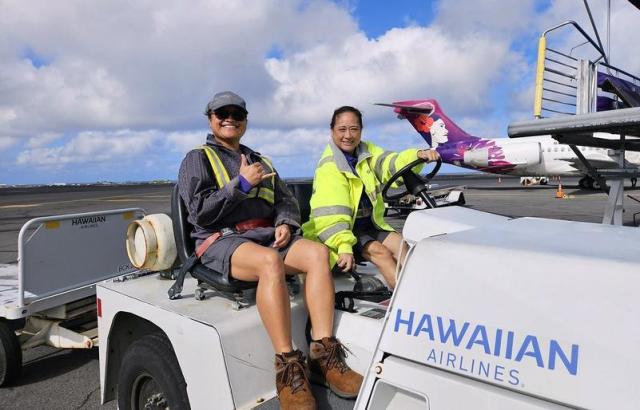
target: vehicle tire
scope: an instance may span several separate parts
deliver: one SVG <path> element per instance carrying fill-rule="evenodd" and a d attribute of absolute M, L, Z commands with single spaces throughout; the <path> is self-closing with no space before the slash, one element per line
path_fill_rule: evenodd
<path fill-rule="evenodd" d="M 159 332 L 150 334 L 134 342 L 127 350 L 123 358 L 119 373 L 117 390 L 118 402 L 118 408 L 124 410 L 153 409 L 161 409 L 182 410 L 190 409 L 186 388 L 186 384 L 177 359 L 170 342 L 164 334 Z"/>
<path fill-rule="evenodd" d="M 6 321 L 0 321 L 0 387 L 14 383 L 20 374 L 22 366 L 22 353 L 19 341 L 14 331 Z"/>
<path fill-rule="evenodd" d="M 599 188 L 595 188 L 594 180 L 590 178 L 585 181 L 585 183 L 586 187 L 590 190 L 598 189 Z"/>

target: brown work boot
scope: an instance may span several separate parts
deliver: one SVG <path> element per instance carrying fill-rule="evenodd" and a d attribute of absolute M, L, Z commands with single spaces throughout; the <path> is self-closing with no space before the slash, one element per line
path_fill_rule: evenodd
<path fill-rule="evenodd" d="M 304 356 L 298 349 L 289 353 L 275 354 L 276 382 L 277 393 L 280 403 L 281 409 L 302 410 L 314 410 L 317 408 L 315 399 L 312 393 L 311 387 L 308 380 L 307 369 Z"/>
<path fill-rule="evenodd" d="M 362 376 L 354 371 L 345 363 L 346 349 L 335 337 L 326 337 L 318 341 L 312 341 L 310 345 L 309 364 L 312 380 L 316 383 L 322 384 L 330 388 L 334 393 L 343 398 L 356 398 L 363 380 Z"/>

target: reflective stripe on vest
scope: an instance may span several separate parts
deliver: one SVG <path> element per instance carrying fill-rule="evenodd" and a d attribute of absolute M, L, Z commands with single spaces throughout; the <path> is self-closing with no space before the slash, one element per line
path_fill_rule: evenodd
<path fill-rule="evenodd" d="M 324 206 L 315 208 L 311 210 L 311 217 L 317 217 L 337 215 L 341 215 L 352 216 L 352 211 L 351 207 L 347 206 L 335 205 L 337 206 Z"/>
<path fill-rule="evenodd" d="M 374 168 L 374 173 L 380 181 L 384 180 L 383 169 L 382 171 L 384 160 L 390 155 L 395 153 L 392 151 L 386 151 L 381 155 L 379 156 L 375 163 Z"/>
<path fill-rule="evenodd" d="M 262 199 L 273 205 L 275 200 L 275 194 L 274 190 L 275 186 L 275 176 L 270 177 L 271 187 L 265 186 L 260 186 L 252 188 L 248 194 L 250 198 L 257 197 Z M 272 164 L 268 159 L 264 157 L 260 157 L 265 164 L 267 169 L 267 173 L 271 173 L 275 171 Z"/>
<path fill-rule="evenodd" d="M 318 237 L 322 242 L 326 242 L 330 237 L 339 232 L 352 229 L 349 224 L 344 222 L 342 222 L 331 226 L 324 230 L 318 233 Z"/>
<path fill-rule="evenodd" d="M 216 181 L 218 185 L 218 188 L 222 189 L 226 184 L 230 182 L 230 179 L 226 170 L 222 162 L 217 154 L 214 149 L 206 145 L 199 148 L 203 149 L 209 160 L 215 175 Z"/>
<path fill-rule="evenodd" d="M 198 148 L 203 149 L 208 158 L 214 172 L 217 184 L 220 189 L 230 182 L 230 179 L 227 171 L 218 155 L 212 147 L 204 145 Z M 270 178 L 271 186 L 272 187 L 264 186 L 253 187 L 247 194 L 249 199 L 257 197 L 263 199 L 273 206 L 275 199 L 275 195 L 273 187 L 275 187 L 275 176 Z M 267 173 L 275 172 L 270 161 L 263 157 L 260 158 L 266 163 Z"/>

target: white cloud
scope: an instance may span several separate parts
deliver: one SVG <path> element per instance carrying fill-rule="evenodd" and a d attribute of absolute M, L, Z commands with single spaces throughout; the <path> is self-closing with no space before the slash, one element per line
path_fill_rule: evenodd
<path fill-rule="evenodd" d="M 171 132 L 165 137 L 167 138 L 161 137 L 170 148 L 170 149 L 183 155 L 192 149 L 200 145 L 204 144 L 206 136 L 206 131 L 181 131 L 179 132 Z"/>
<path fill-rule="evenodd" d="M 339 42 L 344 33 L 354 32 L 357 28 L 347 11 L 328 1 L 279 0 L 255 1 L 196 0 L 186 5 L 181 1 L 100 1 L 88 3 L 80 0 L 70 0 L 61 4 L 35 0 L 30 2 L 3 2 L 0 25 L 0 60 L 0 83 L 7 86 L 0 97 L 0 132 L 24 135 L 46 132 L 63 132 L 69 129 L 126 128 L 151 128 L 196 125 L 203 106 L 212 93 L 224 89 L 236 89 L 251 102 L 269 93 L 269 78 L 263 66 L 264 56 L 275 46 L 285 53 L 305 48 L 319 42 Z M 4 113 L 11 113 L 10 121 L 3 121 Z"/>
<path fill-rule="evenodd" d="M 308 161 L 308 158 L 318 158 L 322 150 L 329 140 L 330 133 L 328 128 L 298 128 L 290 130 L 266 129 L 248 129 L 245 137 L 243 138 L 242 143 L 249 146 L 253 149 L 269 157 L 278 157 L 297 156 L 300 158 L 306 158 L 302 161 Z M 315 163 L 312 159 L 310 162 Z"/>
<path fill-rule="evenodd" d="M 23 151 L 17 157 L 17 164 L 48 168 L 49 167 L 58 168 L 70 164 L 85 164 L 118 163 L 123 160 L 140 156 L 150 149 L 158 140 L 158 133 L 154 131 L 134 132 L 127 129 L 114 132 L 86 131 L 80 133 L 61 147 L 40 147 Z"/>
<path fill-rule="evenodd" d="M 43 147 L 61 138 L 64 135 L 57 133 L 43 133 L 28 139 L 27 146 L 31 148 L 36 148 Z"/>
<path fill-rule="evenodd" d="M 3 123 L 15 120 L 17 117 L 16 111 L 14 109 L 8 108 L 1 108 L 0 106 L 0 123 Z"/>
<path fill-rule="evenodd" d="M 5 150 L 16 144 L 19 140 L 18 138 L 14 137 L 0 136 L 0 152 Z"/>
<path fill-rule="evenodd" d="M 333 109 L 344 104 L 357 106 L 367 113 L 373 102 L 387 102 L 402 99 L 435 97 L 458 106 L 474 107 L 483 102 L 491 84 L 501 76 L 511 60 L 507 43 L 480 36 L 457 39 L 450 38 L 447 33 L 434 28 L 411 27 L 402 29 L 393 29 L 377 39 L 370 40 L 362 33 L 357 33 L 345 38 L 343 44 L 337 48 L 322 44 L 284 59 L 269 59 L 265 66 L 277 85 L 271 100 L 267 100 L 261 108 L 273 122 L 282 121 L 298 124 L 328 123 Z"/>

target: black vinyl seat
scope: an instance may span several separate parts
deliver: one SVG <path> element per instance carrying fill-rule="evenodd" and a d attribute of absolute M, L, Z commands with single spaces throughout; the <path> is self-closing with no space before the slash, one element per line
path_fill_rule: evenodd
<path fill-rule="evenodd" d="M 312 194 L 312 185 L 311 181 L 305 180 L 291 180 L 286 183 L 287 187 L 292 193 L 296 199 L 298 203 L 300 212 L 301 220 L 301 224 L 303 224 L 309 220 L 310 212 L 310 202 Z"/>
<path fill-rule="evenodd" d="M 174 234 L 177 251 L 181 264 L 185 264 L 190 257 L 194 254 L 195 248 L 195 241 L 190 237 L 193 227 L 188 220 L 188 212 L 183 201 L 179 193 L 178 185 L 176 184 L 173 189 L 171 199 L 171 211 Z M 257 287 L 258 282 L 249 282 L 236 280 L 232 278 L 227 279 L 221 273 L 209 268 L 198 261 L 195 264 L 189 271 L 190 275 L 198 280 L 199 287 L 206 289 L 210 287 L 219 292 L 230 294 L 240 293 L 244 290 L 253 289 Z M 196 292 L 196 298 L 201 294 L 202 293 Z"/>

